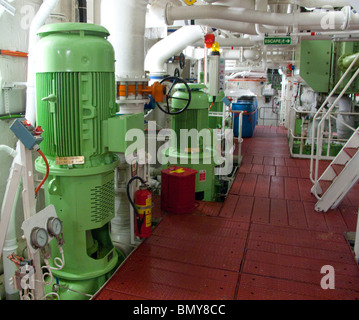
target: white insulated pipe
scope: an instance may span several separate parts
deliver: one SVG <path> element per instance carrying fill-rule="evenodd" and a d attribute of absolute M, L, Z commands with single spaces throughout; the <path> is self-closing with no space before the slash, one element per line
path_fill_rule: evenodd
<path fill-rule="evenodd" d="M 196 19 L 195 22 L 196 25 L 209 26 L 214 28 L 226 30 L 228 31 L 240 33 L 252 35 L 256 35 L 257 33 L 255 28 L 255 24 L 235 21 L 226 20 L 214 19 Z"/>
<path fill-rule="evenodd" d="M 16 150 L 15 150 L 8 146 L 4 145 L 0 145 L 0 152 L 5 152 L 10 156 L 14 158 L 17 154 Z"/>
<path fill-rule="evenodd" d="M 36 122 L 36 88 L 35 57 L 35 51 L 38 40 L 38 36 L 37 34 L 40 27 L 44 25 L 46 20 L 50 15 L 51 11 L 55 8 L 59 0 L 44 0 L 42 4 L 31 23 L 30 27 L 29 36 L 28 59 L 27 86 L 26 101 L 26 112 L 25 116 L 34 126 Z"/>
<path fill-rule="evenodd" d="M 111 36 L 108 38 L 115 50 L 116 68 L 116 80 L 123 79 L 136 79 L 140 80 L 145 77 L 144 66 L 144 59 L 145 51 L 144 46 L 146 18 L 146 12 L 148 0 L 138 0 L 134 1 L 122 0 L 101 0 L 101 24 L 109 30 Z"/>
<path fill-rule="evenodd" d="M 145 59 L 145 67 L 146 71 L 149 71 L 151 76 L 162 77 L 166 72 L 164 65 L 168 59 L 184 50 L 188 46 L 204 38 L 205 32 L 200 26 L 184 26 L 179 29 L 173 33 L 169 36 L 163 39 L 154 45 L 149 51 Z"/>
<path fill-rule="evenodd" d="M 359 27 L 359 15 L 355 14 L 352 11 L 347 15 L 345 11 L 321 12 L 297 13 L 287 14 L 263 12 L 242 8 L 236 8 L 220 5 L 209 5 L 185 7 L 175 7 L 168 5 L 166 8 L 165 14 L 166 24 L 171 25 L 174 21 L 181 20 L 212 19 L 219 19 L 274 26 L 298 26 L 299 28 L 320 27 L 323 22 L 327 19 L 329 14 L 335 30 L 341 30 L 346 28 L 351 29 L 355 29 Z"/>
<path fill-rule="evenodd" d="M 18 246 L 17 247 L 16 226 L 16 219 L 15 215 L 16 209 L 16 205 L 18 201 L 20 193 L 20 187 L 19 185 L 14 202 L 15 204 L 11 212 L 11 216 L 7 231 L 3 249 L 2 253 L 3 261 L 4 282 L 5 286 L 6 299 L 9 300 L 16 299 L 15 295 L 19 292 L 14 289 L 12 285 L 10 285 L 9 279 L 14 276 L 15 272 L 17 269 L 14 263 L 6 258 L 13 253 L 16 253 Z M 6 152 L 10 157 L 16 158 L 18 153 L 13 149 L 8 146 L 4 145 L 0 145 L 0 152 Z"/>

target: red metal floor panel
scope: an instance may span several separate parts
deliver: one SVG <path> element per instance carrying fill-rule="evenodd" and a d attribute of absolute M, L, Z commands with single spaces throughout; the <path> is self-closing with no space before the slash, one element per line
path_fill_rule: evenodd
<path fill-rule="evenodd" d="M 347 226 L 347 231 L 352 232 L 356 232 L 356 227 L 358 219 L 358 211 L 357 207 L 347 206 L 340 206 L 339 209 L 345 222 Z"/>
<path fill-rule="evenodd" d="M 236 221 L 245 221 L 249 222 L 251 221 L 251 217 L 254 199 L 254 197 L 246 196 L 240 196 L 235 209 L 233 215 L 232 219 Z"/>
<path fill-rule="evenodd" d="M 247 296 L 249 299 L 266 300 L 270 299 L 287 300 L 314 300 L 318 299 L 323 300 L 359 300 L 359 293 L 352 291 L 340 289 L 332 290 L 323 290 L 319 285 L 293 281 L 282 279 L 278 279 L 270 277 L 266 277 L 255 275 L 243 274 L 241 277 L 240 286 L 238 292 L 238 299 L 246 299 Z"/>
<path fill-rule="evenodd" d="M 282 177 L 275 176 L 271 176 L 271 180 L 270 197 L 272 199 L 284 199 L 284 178 Z"/>
<path fill-rule="evenodd" d="M 263 223 L 269 223 L 270 215 L 270 199 L 266 198 L 262 198 L 256 197 L 254 201 L 252 217 L 252 221 L 254 222 Z"/>
<path fill-rule="evenodd" d="M 297 178 L 286 177 L 284 178 L 285 186 L 285 199 L 290 200 L 301 200 L 300 195 L 299 189 L 298 180 Z"/>
<path fill-rule="evenodd" d="M 307 258 L 268 252 L 253 250 L 248 250 L 246 253 L 246 261 L 256 261 L 261 262 L 263 261 L 270 264 L 276 264 L 281 266 L 290 267 L 294 267 L 303 269 L 307 269 L 318 272 L 324 266 L 328 264 L 328 260 L 323 259 L 319 259 L 311 257 Z M 358 277 L 358 266 L 354 264 L 335 262 L 331 261 L 330 263 L 334 268 L 336 273 L 339 274 Z"/>
<path fill-rule="evenodd" d="M 280 225 L 287 226 L 288 224 L 288 216 L 287 212 L 286 201 L 281 199 L 271 199 L 270 216 L 270 224 L 275 225 Z"/>
<path fill-rule="evenodd" d="M 254 194 L 255 197 L 266 198 L 269 196 L 270 184 L 270 180 L 271 182 L 270 176 L 266 175 L 259 175 L 257 179 L 257 182 Z"/>
<path fill-rule="evenodd" d="M 359 300 L 359 269 L 349 245 L 344 236 L 347 231 L 355 231 L 358 218 L 359 183 L 352 189 L 336 210 L 331 210 L 327 213 L 317 213 L 314 209 L 316 199 L 311 193 L 312 184 L 309 178 L 310 161 L 306 159 L 295 159 L 290 157 L 286 130 L 282 127 L 264 127 L 258 126 L 253 137 L 244 139 L 242 146 L 243 160 L 225 203 L 204 202 L 200 200 L 192 214 L 180 215 L 167 214 L 156 208 L 153 214 L 160 222 L 154 230 L 152 236 L 141 244 L 125 262 L 94 299 L 101 300 L 134 300 L 138 299 L 161 300 L 307 300 Z M 332 265 L 335 271 L 335 290 L 323 290 L 319 284 L 324 275 L 320 272 L 323 265 Z M 319 168 L 322 173 L 330 162 L 320 162 Z M 161 203 L 157 197 L 155 203 L 156 207 Z"/>
<path fill-rule="evenodd" d="M 289 225 L 295 227 L 306 228 L 308 227 L 304 209 L 302 202 L 298 201 L 294 201 L 288 200 L 287 202 L 288 222 Z"/>

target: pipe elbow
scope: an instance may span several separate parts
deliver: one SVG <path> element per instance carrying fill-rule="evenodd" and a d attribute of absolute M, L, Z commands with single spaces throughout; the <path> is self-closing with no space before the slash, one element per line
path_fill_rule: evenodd
<path fill-rule="evenodd" d="M 15 158 L 17 154 L 16 150 L 13 149 L 8 146 L 4 145 L 0 145 L 0 151 L 2 151 L 6 153 L 12 157 L 13 158 Z"/>

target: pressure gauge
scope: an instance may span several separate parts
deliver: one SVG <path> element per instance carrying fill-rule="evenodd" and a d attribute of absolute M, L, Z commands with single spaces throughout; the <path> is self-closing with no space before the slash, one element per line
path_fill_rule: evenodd
<path fill-rule="evenodd" d="M 47 245 L 48 241 L 48 234 L 46 230 L 42 228 L 34 228 L 31 233 L 31 242 L 32 246 L 36 249 L 41 249 L 45 247 Z"/>
<path fill-rule="evenodd" d="M 48 231 L 50 235 L 56 237 L 60 235 L 62 233 L 63 227 L 61 220 L 57 218 L 53 217 L 48 220 L 47 225 Z"/>

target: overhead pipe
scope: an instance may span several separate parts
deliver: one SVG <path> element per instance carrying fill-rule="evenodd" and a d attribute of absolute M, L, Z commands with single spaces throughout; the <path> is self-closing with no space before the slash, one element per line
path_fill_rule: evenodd
<path fill-rule="evenodd" d="M 350 5 L 349 1 L 343 0 L 299 0 L 297 4 L 302 7 L 308 8 L 312 8 L 331 7 L 339 7 L 350 6 Z"/>
<path fill-rule="evenodd" d="M 162 77 L 167 72 L 164 68 L 164 64 L 168 59 L 184 50 L 188 46 L 189 46 L 203 38 L 206 32 L 199 26 L 183 26 L 169 36 L 163 39 L 154 45 L 149 51 L 145 59 L 145 69 L 150 72 L 150 76 L 155 78 Z"/>
<path fill-rule="evenodd" d="M 221 5 L 209 5 L 185 7 L 175 7 L 171 5 L 167 5 L 164 14 L 165 20 L 168 25 L 172 25 L 174 21 L 180 20 L 213 19 L 219 19 L 266 25 L 279 26 L 296 26 L 307 29 L 314 26 L 321 27 L 321 23 L 331 14 L 331 18 L 334 22 L 333 26 L 335 30 L 351 29 L 355 29 L 359 28 L 359 15 L 353 13 L 352 11 L 348 12 L 346 10 L 329 12 L 311 12 L 287 14 L 277 13 L 263 12 L 242 8 L 233 8 Z"/>
<path fill-rule="evenodd" d="M 134 1 L 122 0 L 101 0 L 101 24 L 109 30 L 110 34 L 108 39 L 115 49 L 115 56 L 116 62 L 115 67 L 116 79 L 131 78 L 139 80 L 145 76 L 144 67 L 144 48 L 146 17 L 146 12 L 148 0 L 138 0 Z"/>
<path fill-rule="evenodd" d="M 38 41 L 38 36 L 37 34 L 40 27 L 44 25 L 46 20 L 50 15 L 51 12 L 55 7 L 58 4 L 59 0 L 44 0 L 40 8 L 31 23 L 30 27 L 29 36 L 28 59 L 27 85 L 26 100 L 26 112 L 25 116 L 27 120 L 35 126 L 36 120 L 36 112 L 35 89 L 36 82 L 35 63 L 35 56 L 36 56 L 34 52 Z"/>
<path fill-rule="evenodd" d="M 216 19 L 198 19 L 194 20 L 194 25 L 206 26 L 210 26 L 213 28 L 226 30 L 231 32 L 247 34 L 252 35 L 256 35 L 257 33 L 255 29 L 255 25 L 252 23 L 246 23 L 235 21 L 224 20 Z"/>
<path fill-rule="evenodd" d="M 79 20 L 80 23 L 87 23 L 87 0 L 78 0 L 78 4 Z"/>

